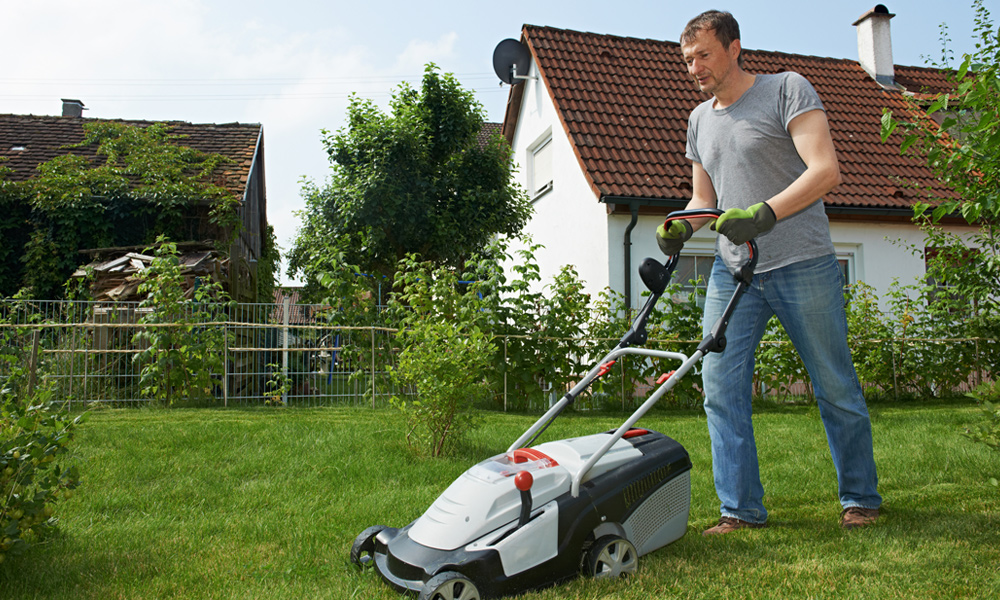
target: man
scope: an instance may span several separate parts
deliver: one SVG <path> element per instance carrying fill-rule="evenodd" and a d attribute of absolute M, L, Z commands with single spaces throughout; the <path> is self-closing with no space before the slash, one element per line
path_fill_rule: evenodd
<path fill-rule="evenodd" d="M 840 183 L 840 172 L 825 112 L 816 91 L 797 73 L 751 74 L 743 69 L 739 28 L 732 14 L 710 10 L 691 20 L 681 36 L 681 50 L 689 72 L 702 90 L 714 96 L 691 112 L 686 155 L 692 160 L 693 196 L 686 208 L 718 208 L 726 212 L 712 225 L 730 241 L 717 240 L 715 262 L 708 285 L 703 325 L 706 334 L 722 313 L 736 283 L 731 275 L 744 260 L 740 255 L 747 240 L 756 237 L 760 255 L 755 277 L 730 322 L 725 352 L 707 355 L 703 367 L 705 407 L 712 446 L 714 481 L 721 504 L 721 520 L 702 535 L 713 535 L 766 526 L 767 517 L 753 431 L 751 401 L 754 354 L 772 314 L 778 317 L 806 366 L 813 385 L 838 478 L 842 527 L 849 529 L 869 525 L 877 519 L 880 506 L 869 416 L 848 348 L 841 275 L 832 244 L 821 197 Z M 657 242 L 667 255 L 677 254 L 693 232 L 707 220 L 676 221 L 657 230 Z"/>

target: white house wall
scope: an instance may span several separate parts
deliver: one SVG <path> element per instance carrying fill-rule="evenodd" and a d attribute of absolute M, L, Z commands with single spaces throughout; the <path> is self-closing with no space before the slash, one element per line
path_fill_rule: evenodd
<path fill-rule="evenodd" d="M 523 232 L 543 247 L 535 253 L 543 285 L 549 285 L 564 265 L 573 265 L 586 285 L 586 291 L 593 298 L 609 285 L 606 205 L 600 203 L 588 185 L 548 92 L 538 79 L 528 79 L 522 84 L 525 88 L 512 146 L 518 170 L 517 181 L 528 190 L 528 150 L 548 132 L 552 134 L 552 159 L 553 187 L 534 200 L 535 214 Z M 537 76 L 538 72 L 533 62 L 529 76 Z"/>
<path fill-rule="evenodd" d="M 902 285 L 914 284 L 925 272 L 923 257 L 912 252 L 911 248 L 924 249 L 924 235 L 917 227 L 907 224 L 868 222 L 843 222 L 833 221 L 830 226 L 832 238 L 839 258 L 848 258 L 851 283 L 863 282 L 873 287 L 883 309 L 888 309 L 888 293 L 896 280 Z M 664 221 L 662 217 L 640 216 L 631 236 L 631 257 L 632 269 L 631 294 L 633 307 L 641 305 L 641 293 L 645 289 L 636 272 L 638 266 L 645 257 L 664 258 L 655 241 L 655 228 Z M 611 285 L 617 290 L 622 290 L 624 278 L 622 273 L 624 257 L 623 237 L 631 217 L 624 215 L 614 215 L 609 220 L 608 234 Z M 685 254 L 713 255 L 716 234 L 706 227 L 699 230 L 685 246 Z M 969 227 L 948 227 L 951 232 L 962 234 L 972 233 Z"/>
<path fill-rule="evenodd" d="M 831 223 L 831 234 L 839 257 L 853 256 L 852 282 L 863 282 L 873 287 L 880 300 L 883 310 L 888 308 L 888 293 L 896 281 L 901 285 L 914 285 L 925 273 L 925 266 L 922 254 L 914 254 L 913 249 L 923 250 L 925 246 L 925 236 L 916 226 L 909 224 L 890 224 L 875 222 L 835 222 Z M 949 226 L 945 228 L 952 233 L 966 237 L 974 231 L 972 227 Z"/>

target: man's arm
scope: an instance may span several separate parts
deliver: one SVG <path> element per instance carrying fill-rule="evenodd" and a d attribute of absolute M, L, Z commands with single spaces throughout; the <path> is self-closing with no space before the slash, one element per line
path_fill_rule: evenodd
<path fill-rule="evenodd" d="M 798 115 L 789 124 L 788 129 L 795 147 L 807 168 L 795 181 L 784 190 L 767 201 L 779 221 L 802 210 L 826 194 L 842 182 L 838 162 L 825 112 L 817 109 Z"/>
<path fill-rule="evenodd" d="M 701 164 L 696 162 L 692 162 L 692 198 L 686 206 L 685 209 L 692 209 L 717 208 L 718 204 L 716 191 L 710 177 Z M 709 219 L 689 219 L 688 221 L 692 226 L 693 230 L 697 231 L 709 221 Z"/>

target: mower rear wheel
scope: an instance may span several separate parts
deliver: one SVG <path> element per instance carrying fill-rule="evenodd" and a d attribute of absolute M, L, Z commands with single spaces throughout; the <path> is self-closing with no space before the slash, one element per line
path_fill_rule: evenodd
<path fill-rule="evenodd" d="M 475 584 L 469 579 L 460 573 L 449 571 L 445 571 L 431 578 L 424 586 L 417 600 L 480 600 L 481 596 Z"/>
<path fill-rule="evenodd" d="M 374 560 L 375 538 L 381 531 L 387 528 L 385 525 L 377 525 L 368 528 L 358 535 L 353 544 L 350 553 L 350 559 L 351 563 L 360 568 L 371 566 Z"/>
<path fill-rule="evenodd" d="M 587 574 L 596 578 L 603 577 L 615 578 L 636 572 L 638 565 L 638 559 L 637 552 L 633 544 L 627 540 L 616 535 L 607 535 L 597 539 L 586 554 L 585 563 Z"/>

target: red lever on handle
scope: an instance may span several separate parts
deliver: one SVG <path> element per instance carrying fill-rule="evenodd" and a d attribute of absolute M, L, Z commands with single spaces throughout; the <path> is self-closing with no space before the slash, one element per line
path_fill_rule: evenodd
<path fill-rule="evenodd" d="M 658 385 L 662 384 L 668 380 L 675 372 L 676 371 L 670 371 L 670 372 L 662 374 L 656 381 L 657 386 Z"/>
<path fill-rule="evenodd" d="M 613 360 L 601 365 L 599 371 L 595 377 L 599 377 L 609 372 L 610 368 L 617 362 Z"/>

